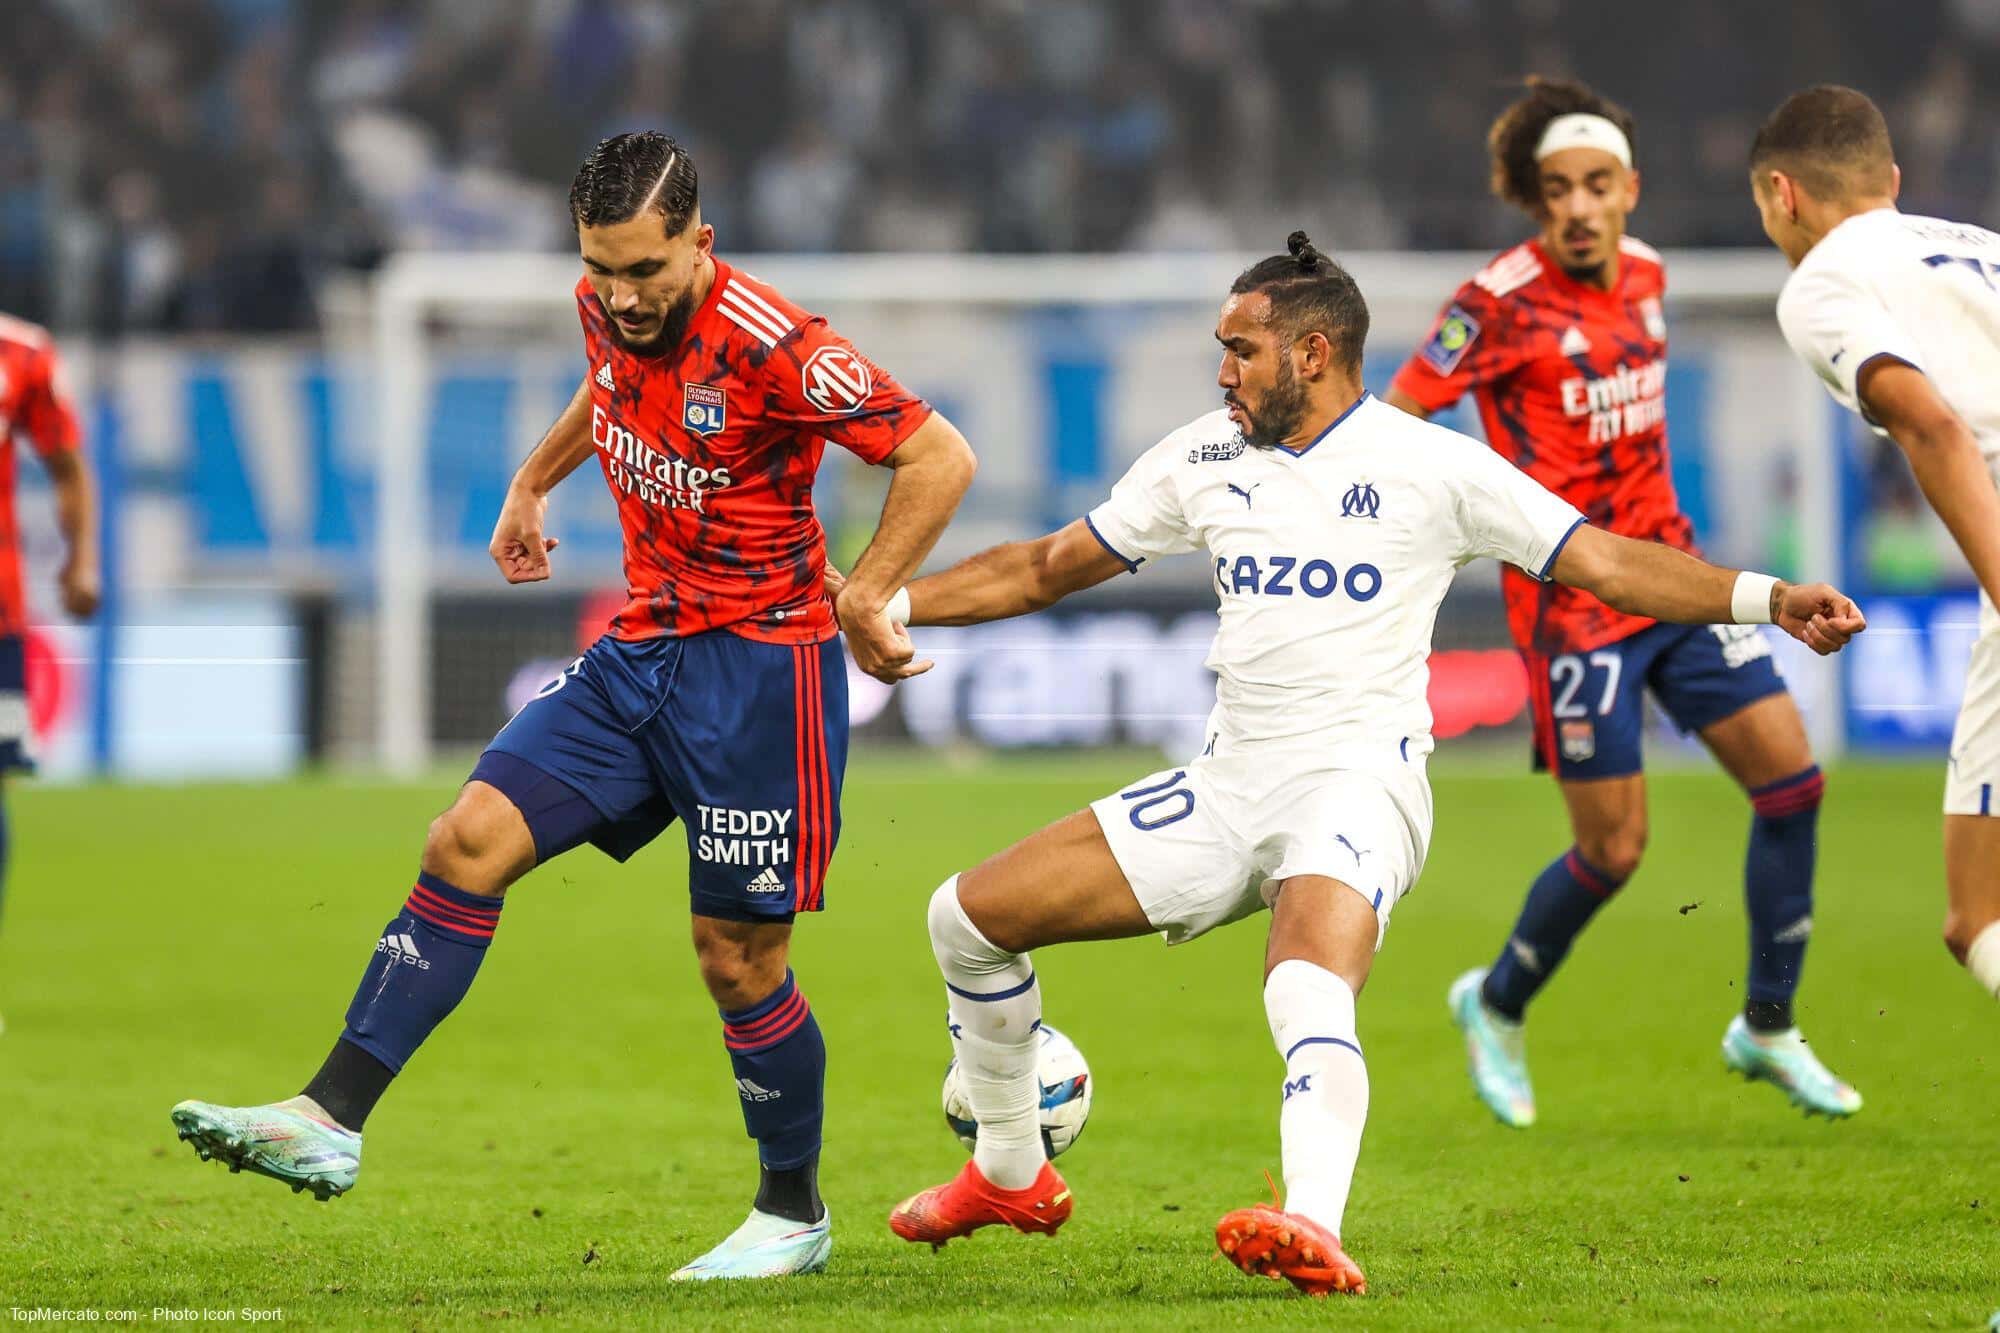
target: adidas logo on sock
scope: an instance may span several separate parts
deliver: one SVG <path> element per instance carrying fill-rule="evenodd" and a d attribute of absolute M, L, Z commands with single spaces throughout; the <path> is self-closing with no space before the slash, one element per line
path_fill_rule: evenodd
<path fill-rule="evenodd" d="M 611 374 L 610 365 L 607 361 L 600 365 L 595 374 L 595 380 L 598 385 L 607 390 L 615 390 L 615 385 Z"/>
<path fill-rule="evenodd" d="M 781 1098 L 780 1092 L 767 1089 L 748 1078 L 737 1078 L 736 1085 L 740 1096 L 743 1100 L 753 1102 L 765 1102 Z"/>
<path fill-rule="evenodd" d="M 430 963 L 423 958 L 413 938 L 407 933 L 392 932 L 384 935 L 378 942 L 376 952 L 388 954 L 393 961 L 410 964 L 424 970 L 430 969 Z"/>
<path fill-rule="evenodd" d="M 1774 933 L 1772 937 L 1774 943 L 1785 944 L 1802 943 L 1808 939 L 1812 930 L 1812 917 L 1807 915 Z"/>
<path fill-rule="evenodd" d="M 744 891 L 750 893 L 780 893 L 784 891 L 784 883 L 773 867 L 767 867 L 743 887 Z"/>

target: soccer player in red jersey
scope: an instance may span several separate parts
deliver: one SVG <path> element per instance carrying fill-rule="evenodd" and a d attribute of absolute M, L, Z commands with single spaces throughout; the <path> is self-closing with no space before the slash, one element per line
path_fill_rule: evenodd
<path fill-rule="evenodd" d="M 41 461 L 55 492 L 58 524 L 68 551 L 59 578 L 59 595 L 67 613 L 85 619 L 96 610 L 100 596 L 96 504 L 92 479 L 81 453 L 78 420 L 65 392 L 54 342 L 46 329 L 0 313 L 0 429 L 9 445 L 24 440 Z M 22 581 L 18 525 L 14 507 L 14 450 L 0 448 L 0 773 L 34 770 L 33 740 L 26 689 L 24 638 L 28 623 Z M 0 804 L 0 886 L 4 886 L 7 834 L 4 806 Z"/>
<path fill-rule="evenodd" d="M 1724 1035 L 1724 1059 L 1736 1070 L 1774 1083 L 1805 1109 L 1841 1117 L 1859 1110 L 1861 1097 L 1814 1058 L 1793 1022 L 1792 1006 L 1811 923 L 1817 813 L 1824 785 L 1797 708 L 1754 626 L 1675 627 L 1612 609 L 1587 591 L 1537 583 L 1511 569 L 1502 572 L 1510 629 L 1528 668 L 1537 765 L 1555 773 L 1568 809 L 1575 843 L 1541 871 L 1495 964 L 1463 974 L 1450 992 L 1452 1015 L 1465 1034 L 1478 1095 L 1504 1123 L 1524 1128 L 1536 1113 L 1522 1046 L 1522 1015 L 1589 920 L 1639 866 L 1648 831 L 1640 739 L 1647 693 L 1682 730 L 1697 734 L 1749 796 L 1754 810 L 1745 875 L 1750 931 L 1747 1001 Z M 1474 394 L 1490 446 L 1609 531 L 1693 550 L 1693 532 L 1671 485 L 1665 422 L 1664 271 L 1658 253 L 1625 233 L 1639 194 L 1631 115 L 1581 84 L 1534 79 L 1489 130 L 1493 191 L 1534 218 L 1540 234 L 1499 256 L 1455 293 L 1424 344 L 1395 376 L 1389 401 L 1424 416 Z"/>
<path fill-rule="evenodd" d="M 826 868 L 837 838 L 848 718 L 841 631 L 862 669 L 891 682 L 927 669 L 885 607 L 931 549 L 972 478 L 974 458 L 960 433 L 816 317 L 713 254 L 713 229 L 701 220 L 694 162 L 670 137 L 648 132 L 604 140 L 578 170 L 569 198 L 585 272 L 576 293 L 589 364 L 572 402 L 516 474 L 495 528 L 490 553 L 510 583 L 548 579 L 555 540 L 542 532 L 549 491 L 593 456 L 615 496 L 624 529 L 627 600 L 604 635 L 501 729 L 450 809 L 432 824 L 415 887 L 376 945 L 333 1052 L 297 1099 L 257 1108 L 182 1102 L 173 1119 L 198 1150 L 329 1198 L 354 1184 L 364 1118 L 406 1060 L 464 995 L 498 926 L 505 889 L 535 866 L 588 841 L 621 861 L 679 819 L 688 841 L 695 952 L 717 1006 L 749 1134 L 758 1141 L 762 1177 L 748 1221 L 676 1278 L 773 1276 L 822 1269 L 830 1249 L 829 1218 L 817 1190 L 825 1052 L 818 1025 L 787 964 L 794 914 L 822 909 Z M 824 535 L 811 503 L 813 477 L 827 441 L 894 470 L 877 532 L 834 599 L 826 592 Z"/>

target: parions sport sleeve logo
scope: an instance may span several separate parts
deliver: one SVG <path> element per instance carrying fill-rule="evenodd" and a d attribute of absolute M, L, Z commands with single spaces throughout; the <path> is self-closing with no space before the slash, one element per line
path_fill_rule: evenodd
<path fill-rule="evenodd" d="M 854 414 L 867 402 L 872 391 L 872 373 L 868 364 L 852 351 L 839 345 L 826 345 L 814 352 L 802 366 L 802 394 L 807 403 L 823 415 L 840 416 Z"/>
<path fill-rule="evenodd" d="M 1421 356 L 1438 374 L 1449 375 L 1455 371 L 1479 334 L 1482 325 L 1459 305 L 1454 304 L 1442 316 L 1421 350 Z"/>

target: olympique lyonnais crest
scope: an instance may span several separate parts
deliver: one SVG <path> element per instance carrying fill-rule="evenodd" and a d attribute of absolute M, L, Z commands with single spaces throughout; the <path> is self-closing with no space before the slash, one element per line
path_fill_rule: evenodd
<path fill-rule="evenodd" d="M 1562 757 L 1571 762 L 1585 762 L 1595 756 L 1594 724 L 1587 719 L 1575 720 L 1559 720 L 1558 733 Z"/>
<path fill-rule="evenodd" d="M 867 401 L 872 390 L 872 378 L 869 366 L 849 349 L 829 344 L 818 349 L 802 366 L 802 390 L 804 398 L 821 413 L 831 416 L 847 415 L 859 410 Z"/>
<path fill-rule="evenodd" d="M 684 389 L 684 426 L 690 433 L 705 437 L 713 435 L 723 430 L 726 423 L 726 394 L 722 389 L 700 384 L 685 384 Z"/>

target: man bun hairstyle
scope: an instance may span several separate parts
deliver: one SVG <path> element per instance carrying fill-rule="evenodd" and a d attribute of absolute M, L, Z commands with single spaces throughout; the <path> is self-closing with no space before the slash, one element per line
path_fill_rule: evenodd
<path fill-rule="evenodd" d="M 629 221 L 648 211 L 661 214 L 667 238 L 680 235 L 692 221 L 698 207 L 698 177 L 692 158 L 672 137 L 655 131 L 619 134 L 601 141 L 587 156 L 575 174 L 569 194 L 570 213 L 575 227 L 607 225 Z"/>
<path fill-rule="evenodd" d="M 1580 82 L 1530 76 L 1523 82 L 1527 92 L 1497 116 L 1486 134 L 1491 166 L 1490 187 L 1496 197 L 1539 218 L 1544 210 L 1537 147 L 1552 121 L 1568 114 L 1598 115 L 1616 125 L 1636 151 L 1635 122 L 1630 112 Z"/>
<path fill-rule="evenodd" d="M 1766 170 L 1778 170 L 1796 179 L 1816 198 L 1831 201 L 1890 194 L 1894 188 L 1894 153 L 1887 124 L 1878 107 L 1864 94 L 1852 88 L 1832 84 L 1812 87 L 1787 98 L 1767 119 L 1753 140 L 1749 163 L 1752 174 L 1761 178 Z"/>
<path fill-rule="evenodd" d="M 1369 326 L 1368 309 L 1357 284 L 1347 271 L 1316 247 L 1301 229 L 1288 235 L 1286 254 L 1266 258 L 1240 273 L 1230 288 L 1231 294 L 1263 293 L 1271 303 L 1270 322 L 1296 341 L 1317 330 L 1330 341 L 1339 364 L 1358 371 Z"/>

